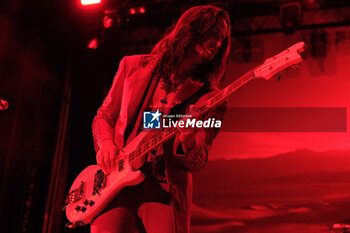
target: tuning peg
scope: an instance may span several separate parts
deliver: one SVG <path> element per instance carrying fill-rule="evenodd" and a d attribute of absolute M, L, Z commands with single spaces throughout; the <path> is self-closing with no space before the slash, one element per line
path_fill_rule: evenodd
<path fill-rule="evenodd" d="M 291 68 L 295 70 L 300 70 L 301 68 L 302 67 L 298 64 L 294 64 L 296 65 L 292 65 Z"/>
<path fill-rule="evenodd" d="M 277 75 L 277 82 L 279 82 L 281 78 L 282 75 L 279 73 Z"/>

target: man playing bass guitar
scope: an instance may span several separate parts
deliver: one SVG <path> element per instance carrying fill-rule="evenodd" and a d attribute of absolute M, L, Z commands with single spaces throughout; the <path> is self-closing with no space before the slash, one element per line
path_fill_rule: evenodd
<path fill-rule="evenodd" d="M 136 137 L 141 131 L 145 131 L 141 122 L 143 112 L 148 109 L 169 114 L 194 114 L 196 104 L 218 92 L 217 86 L 226 68 L 230 45 L 230 20 L 226 11 L 214 6 L 198 6 L 185 11 L 176 24 L 155 46 L 150 54 L 129 56 L 123 58 L 108 94 L 93 121 L 93 129 L 94 143 L 97 154 L 96 161 L 106 175 L 115 169 L 118 156 L 122 149 Z M 141 169 L 146 178 L 140 184 L 123 189 L 95 219 L 91 224 L 91 233 L 97 233 L 107 232 L 114 233 L 145 232 L 152 233 L 189 233 L 192 188 L 191 173 L 201 170 L 207 162 L 209 148 L 218 132 L 219 128 L 179 129 L 175 137 L 165 143 L 149 154 Z M 210 118 L 222 120 L 226 107 L 225 102 L 204 115 L 203 120 Z"/>

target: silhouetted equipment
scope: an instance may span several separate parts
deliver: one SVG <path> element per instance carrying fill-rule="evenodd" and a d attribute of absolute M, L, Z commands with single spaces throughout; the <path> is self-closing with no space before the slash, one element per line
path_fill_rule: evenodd
<path fill-rule="evenodd" d="M 280 23 L 283 29 L 283 33 L 290 34 L 295 32 L 297 28 L 301 25 L 302 17 L 302 7 L 300 3 L 298 2 L 291 2 L 289 3 L 285 3 L 280 6 Z"/>

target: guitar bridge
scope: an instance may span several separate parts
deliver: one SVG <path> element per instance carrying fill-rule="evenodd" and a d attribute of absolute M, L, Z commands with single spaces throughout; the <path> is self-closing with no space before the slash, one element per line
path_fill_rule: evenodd
<path fill-rule="evenodd" d="M 83 182 L 81 182 L 81 184 L 78 189 L 75 189 L 70 192 L 67 196 L 65 200 L 65 204 L 63 208 L 64 211 L 65 209 L 69 204 L 74 203 L 80 200 L 85 197 L 85 183 Z"/>

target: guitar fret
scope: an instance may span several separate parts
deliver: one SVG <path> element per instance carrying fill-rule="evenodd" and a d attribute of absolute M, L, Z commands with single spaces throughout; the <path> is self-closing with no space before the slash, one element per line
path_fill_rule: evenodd
<path fill-rule="evenodd" d="M 129 156 L 129 162 L 133 161 L 135 157 L 135 152 L 134 151 L 130 153 Z"/>
<path fill-rule="evenodd" d="M 234 86 L 230 85 L 228 86 L 223 90 L 225 90 L 225 94 L 226 96 L 230 95 L 233 91 L 233 87 Z"/>
<path fill-rule="evenodd" d="M 221 92 L 216 96 L 214 98 L 215 102 L 217 102 L 223 98 L 224 96 L 223 92 Z"/>
<path fill-rule="evenodd" d="M 233 85 L 231 85 L 229 89 L 229 91 L 230 93 L 234 91 L 234 89 L 235 89 Z"/>
<path fill-rule="evenodd" d="M 209 107 L 205 106 L 201 106 L 203 107 L 199 107 L 197 110 L 197 111 L 199 114 L 203 114 L 207 109 Z"/>
<path fill-rule="evenodd" d="M 138 156 L 139 155 L 142 154 L 140 152 L 140 148 L 138 146 L 135 152 Z"/>
<path fill-rule="evenodd" d="M 156 139 L 154 138 L 153 137 L 151 141 L 153 146 L 154 145 L 156 144 Z"/>
<path fill-rule="evenodd" d="M 145 146 L 143 145 L 142 144 L 140 149 L 141 153 L 144 153 L 146 150 Z"/>
<path fill-rule="evenodd" d="M 209 106 L 210 106 L 214 105 L 216 100 L 214 99 L 217 97 L 210 99 L 209 102 Z"/>

